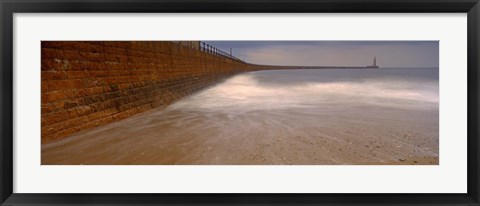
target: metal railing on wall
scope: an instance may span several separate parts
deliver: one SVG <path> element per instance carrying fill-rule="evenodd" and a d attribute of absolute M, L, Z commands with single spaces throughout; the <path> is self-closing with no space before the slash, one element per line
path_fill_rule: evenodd
<path fill-rule="evenodd" d="M 232 55 L 231 54 L 217 48 L 204 42 L 200 42 L 200 50 L 213 55 L 225 57 L 231 59 L 235 61 L 241 62 L 243 63 L 244 61 Z"/>

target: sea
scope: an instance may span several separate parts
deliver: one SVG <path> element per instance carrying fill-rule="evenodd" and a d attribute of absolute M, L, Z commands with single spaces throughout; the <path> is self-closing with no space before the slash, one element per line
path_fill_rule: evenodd
<path fill-rule="evenodd" d="M 255 71 L 238 74 L 193 95 L 184 98 L 165 108 L 140 115 L 67 138 L 58 142 L 42 145 L 42 164 L 191 164 L 195 165 L 210 164 L 223 165 L 294 164 L 438 164 L 439 135 L 438 131 L 439 93 L 439 68 L 328 69 L 271 70 Z"/>

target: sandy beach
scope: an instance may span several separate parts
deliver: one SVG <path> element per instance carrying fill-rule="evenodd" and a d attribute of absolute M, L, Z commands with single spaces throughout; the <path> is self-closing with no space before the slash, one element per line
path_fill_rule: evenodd
<path fill-rule="evenodd" d="M 154 124 L 155 113 L 136 116 L 136 117 L 71 137 L 67 140 L 42 146 L 42 164 L 177 164 L 216 164 L 221 165 L 252 164 L 256 165 L 273 164 L 293 164 L 297 165 L 326 164 L 366 165 L 375 164 L 438 164 L 438 141 L 435 130 L 437 126 L 426 123 L 432 118 L 418 113 L 415 122 L 402 124 L 401 120 L 383 119 L 373 119 L 353 120 L 349 123 L 332 121 L 324 123 L 319 123 L 318 127 L 297 128 L 298 124 L 280 129 L 272 122 L 268 128 L 263 128 L 269 133 L 262 133 L 254 128 L 246 132 L 231 134 L 221 132 L 214 129 L 220 125 L 213 124 L 209 130 L 194 129 L 194 121 L 185 126 L 169 125 L 171 127 L 145 127 L 141 129 L 131 129 L 144 124 L 140 123 L 150 121 Z M 249 124 L 239 125 L 225 121 L 221 126 L 223 131 L 225 127 L 241 129 Z M 293 121 L 288 117 L 285 121 Z M 236 120 L 237 123 L 243 120 Z"/>

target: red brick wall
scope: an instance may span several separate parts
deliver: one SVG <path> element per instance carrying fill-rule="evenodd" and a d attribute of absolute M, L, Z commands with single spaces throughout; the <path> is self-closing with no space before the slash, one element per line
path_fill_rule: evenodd
<path fill-rule="evenodd" d="M 61 139 L 80 131 L 117 121 L 157 107 L 166 106 L 179 99 L 211 85 L 228 76 L 245 70 L 252 69 L 252 66 L 170 42 L 134 42 L 130 41 L 114 42 L 101 42 L 43 41 L 41 48 L 41 105 L 42 143 Z"/>

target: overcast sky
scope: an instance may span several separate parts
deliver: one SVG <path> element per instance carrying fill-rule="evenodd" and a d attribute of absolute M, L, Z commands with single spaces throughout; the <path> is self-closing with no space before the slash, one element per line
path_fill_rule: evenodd
<path fill-rule="evenodd" d="M 229 48 L 233 48 L 233 54 L 237 57 L 251 63 L 275 65 L 327 66 L 362 66 L 371 65 L 375 55 L 377 58 L 377 64 L 381 67 L 438 67 L 439 63 L 439 45 L 438 41 L 205 41 L 209 44 L 225 51 L 229 53 Z"/>

